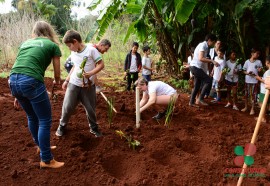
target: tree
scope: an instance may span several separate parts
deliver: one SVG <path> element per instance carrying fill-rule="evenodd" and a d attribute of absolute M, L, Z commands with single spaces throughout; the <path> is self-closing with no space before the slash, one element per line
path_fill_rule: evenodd
<path fill-rule="evenodd" d="M 186 1 L 182 0 L 167 1 L 163 0 L 121 0 L 113 0 L 101 13 L 97 21 L 99 25 L 98 32 L 98 37 L 101 37 L 105 32 L 112 20 L 119 18 L 120 15 L 124 14 L 128 14 L 134 16 L 135 18 L 128 29 L 126 39 L 128 38 L 131 33 L 135 32 L 142 43 L 146 43 L 151 40 L 153 41 L 157 40 L 160 52 L 163 58 L 166 59 L 168 67 L 167 69 L 173 74 L 177 74 L 179 70 L 179 66 L 178 59 L 183 43 L 179 40 L 181 39 L 178 34 L 174 31 L 172 32 L 174 25 L 178 28 L 187 21 L 193 9 L 198 2 L 195 0 Z M 102 1 L 100 0 L 96 0 L 90 5 L 89 9 L 92 10 Z"/>
<path fill-rule="evenodd" d="M 49 0 L 13 0 L 12 2 L 12 6 L 16 8 L 19 12 L 23 12 L 25 11 L 33 13 L 45 19 L 50 20 L 51 24 L 55 25 L 58 32 L 62 35 L 69 29 L 74 27 L 73 22 L 70 15 L 71 13 L 71 6 L 72 0 L 63 0 L 59 1 Z"/>

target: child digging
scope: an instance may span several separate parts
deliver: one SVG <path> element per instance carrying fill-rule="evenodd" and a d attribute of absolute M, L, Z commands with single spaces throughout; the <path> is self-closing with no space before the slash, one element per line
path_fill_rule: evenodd
<path fill-rule="evenodd" d="M 96 105 L 96 87 L 95 82 L 96 78 L 96 74 L 101 71 L 104 67 L 104 63 L 100 54 L 107 52 L 111 46 L 111 42 L 105 39 L 101 40 L 98 44 L 94 45 L 90 44 L 87 45 L 83 43 L 81 37 L 79 33 L 73 30 L 68 30 L 63 38 L 63 41 L 72 52 L 70 56 L 72 61 L 75 63 L 62 86 L 63 89 L 66 90 L 62 108 L 62 113 L 59 126 L 55 134 L 60 137 L 64 135 L 68 122 L 78 103 L 81 103 L 85 109 L 87 116 L 88 121 L 90 128 L 90 133 L 94 134 L 97 138 L 103 135 L 98 131 L 98 125 L 96 121 L 96 115 L 95 111 Z M 83 68 L 81 64 L 85 62 L 85 66 Z M 81 74 L 82 69 L 83 73 Z"/>

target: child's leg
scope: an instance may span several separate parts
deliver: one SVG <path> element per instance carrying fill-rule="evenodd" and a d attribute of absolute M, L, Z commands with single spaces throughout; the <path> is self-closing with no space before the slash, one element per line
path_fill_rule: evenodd
<path fill-rule="evenodd" d="M 134 73 L 133 74 L 133 80 L 132 78 L 133 85 L 133 89 L 135 92 L 136 85 L 135 87 L 135 83 L 138 79 L 138 72 Z"/>
<path fill-rule="evenodd" d="M 98 130 L 98 126 L 96 120 L 96 110 L 95 112 L 96 106 L 96 98 L 95 85 L 94 85 L 90 87 L 92 88 L 82 88 L 82 90 L 80 94 L 80 98 L 81 102 L 85 109 L 90 128 L 95 131 Z"/>
<path fill-rule="evenodd" d="M 78 97 L 78 95 L 80 91 L 80 87 L 78 87 L 74 85 L 69 83 L 65 95 L 62 108 L 62 112 L 61 116 L 60 123 L 61 126 L 65 126 L 67 125 L 70 118 L 79 102 Z"/>
<path fill-rule="evenodd" d="M 233 105 L 236 105 L 237 101 L 237 86 L 233 86 L 232 88 L 233 100 Z"/>
<path fill-rule="evenodd" d="M 231 97 L 231 92 L 232 90 L 231 86 L 227 86 L 227 96 L 228 104 L 232 102 Z"/>
<path fill-rule="evenodd" d="M 221 93 L 220 89 L 217 89 L 216 93 L 217 91 L 217 101 L 220 101 L 221 99 Z"/>
<path fill-rule="evenodd" d="M 248 83 L 246 83 L 245 86 L 245 107 L 240 111 L 245 112 L 247 110 L 248 106 L 248 102 L 250 93 L 248 92 L 250 92 L 249 87 L 250 87 Z"/>
<path fill-rule="evenodd" d="M 161 95 L 156 97 L 156 101 L 155 104 L 160 105 L 168 105 L 170 102 L 172 98 L 172 96 L 174 96 L 174 97 L 176 100 L 178 96 L 175 95 L 177 94 L 173 95 Z"/>
<path fill-rule="evenodd" d="M 250 93 L 251 97 L 250 95 L 251 99 L 251 106 L 250 115 L 254 115 L 255 113 L 254 109 L 256 101 L 257 91 L 257 84 L 250 84 Z"/>
<path fill-rule="evenodd" d="M 201 93 L 201 89 L 200 89 L 197 94 L 196 97 L 196 102 L 194 103 L 199 104 L 199 100 L 200 102 L 199 98 Z"/>
<path fill-rule="evenodd" d="M 127 90 L 130 91 L 131 89 L 132 80 L 131 75 L 130 73 L 127 73 Z"/>

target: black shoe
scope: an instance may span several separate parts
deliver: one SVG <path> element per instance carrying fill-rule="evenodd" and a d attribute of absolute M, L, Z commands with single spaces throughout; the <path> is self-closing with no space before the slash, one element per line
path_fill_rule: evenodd
<path fill-rule="evenodd" d="M 157 112 L 159 113 L 151 118 L 156 119 L 158 120 L 165 116 L 166 112 Z"/>
<path fill-rule="evenodd" d="M 59 125 L 59 127 L 58 127 L 56 132 L 55 135 L 59 137 L 63 136 L 64 135 L 65 127 L 66 126 Z"/>
<path fill-rule="evenodd" d="M 102 135 L 102 133 L 97 129 L 94 130 L 90 129 L 90 133 L 94 134 L 96 138 L 97 137 L 101 137 Z"/>

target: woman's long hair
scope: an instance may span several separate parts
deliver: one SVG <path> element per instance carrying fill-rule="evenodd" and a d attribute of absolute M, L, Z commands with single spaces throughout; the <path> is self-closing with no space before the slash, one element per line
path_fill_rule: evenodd
<path fill-rule="evenodd" d="M 45 21 L 37 21 L 34 26 L 32 31 L 32 35 L 36 36 L 37 37 L 46 37 L 48 38 L 53 42 L 57 44 L 59 44 L 59 40 L 57 35 L 54 29 L 50 24 Z"/>

